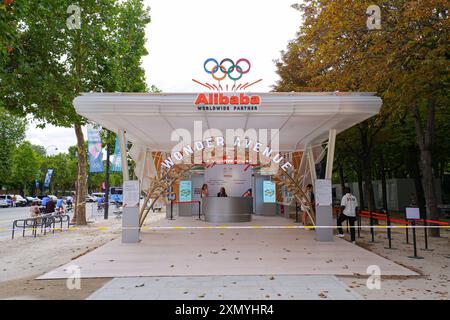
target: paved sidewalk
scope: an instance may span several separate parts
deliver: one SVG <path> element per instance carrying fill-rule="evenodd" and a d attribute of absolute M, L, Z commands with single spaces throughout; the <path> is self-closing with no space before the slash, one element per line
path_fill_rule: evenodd
<path fill-rule="evenodd" d="M 172 276 L 187 277 L 191 276 L 260 275 L 341 275 L 353 276 L 356 274 L 367 275 L 367 266 L 378 265 L 384 275 L 409 276 L 418 276 L 415 272 L 342 239 L 337 238 L 332 242 L 319 242 L 315 240 L 315 232 L 291 228 L 293 221 L 280 217 L 263 217 L 257 216 L 251 223 L 231 225 L 229 229 L 210 229 L 211 224 L 195 220 L 195 217 L 178 217 L 175 221 L 164 220 L 151 223 L 150 227 L 175 227 L 171 229 L 147 230 L 140 233 L 141 242 L 136 244 L 124 244 L 117 239 L 99 248 L 39 277 L 38 279 L 59 279 L 68 277 L 67 269 L 71 264 L 81 267 L 81 278 L 155 277 Z M 239 227 L 257 226 L 250 229 L 233 229 L 234 226 Z M 197 226 L 206 227 L 202 229 L 188 229 Z M 272 227 L 274 228 L 263 228 L 259 226 Z"/>
<path fill-rule="evenodd" d="M 309 300 L 359 300 L 363 298 L 334 276 L 277 275 L 273 276 L 207 276 L 185 277 L 137 277 L 115 278 L 91 295 L 87 300 L 114 300 L 118 299 L 149 300 L 246 300 L 258 299 Z"/>

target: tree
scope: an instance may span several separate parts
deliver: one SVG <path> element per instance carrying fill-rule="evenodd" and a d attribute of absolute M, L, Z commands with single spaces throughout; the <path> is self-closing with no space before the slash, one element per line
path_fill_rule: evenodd
<path fill-rule="evenodd" d="M 0 106 L 0 187 L 10 180 L 11 170 L 11 166 L 13 151 L 18 144 L 23 140 L 25 136 L 26 124 L 25 120 L 15 116 L 13 116 L 3 108 Z"/>
<path fill-rule="evenodd" d="M 376 2 L 382 9 L 382 30 L 367 31 L 365 12 L 371 1 L 329 0 L 309 0 L 300 5 L 294 6 L 304 14 L 304 22 L 296 38 L 289 46 L 287 52 L 283 52 L 281 60 L 276 63 L 281 79 L 274 88 L 281 91 L 292 88 L 317 88 L 324 91 L 373 91 L 383 98 L 383 106 L 380 115 L 359 125 L 360 140 L 364 148 L 365 160 L 362 167 L 365 183 L 370 182 L 373 169 L 372 149 L 379 133 L 391 116 L 406 115 L 414 120 L 416 144 L 420 154 L 421 179 L 425 197 L 428 217 L 438 219 L 437 202 L 434 189 L 433 154 L 435 147 L 436 113 L 446 109 L 449 103 L 448 90 L 448 46 L 449 30 L 447 1 L 441 0 L 408 1 L 404 0 L 381 0 Z M 435 236 L 439 236 L 439 230 L 435 228 L 429 233 Z M 373 206 L 369 198 L 369 208 Z"/>
<path fill-rule="evenodd" d="M 39 174 L 40 164 L 41 160 L 39 156 L 34 150 L 30 142 L 25 141 L 15 149 L 12 157 L 11 174 L 11 181 L 13 181 L 20 187 L 22 195 L 24 195 L 30 191 L 29 186 L 34 184 L 37 174 Z"/>
<path fill-rule="evenodd" d="M 86 224 L 84 198 L 87 192 L 86 174 L 87 164 L 82 127 L 85 123 L 84 119 L 76 113 L 73 104 L 74 98 L 84 92 L 94 91 L 99 92 L 114 89 L 112 83 L 142 83 L 135 90 L 146 90 L 143 84 L 143 72 L 133 69 L 125 62 L 118 61 L 131 59 L 133 65 L 145 54 L 143 32 L 145 25 L 149 22 L 148 11 L 143 8 L 142 0 L 129 0 L 125 2 L 114 0 L 93 1 L 89 0 L 77 1 L 81 11 L 79 27 L 72 28 L 66 23 L 69 16 L 66 12 L 72 0 L 58 0 L 40 1 L 28 0 L 12 3 L 17 13 L 12 24 L 22 48 L 20 53 L 9 60 L 5 69 L 1 71 L 0 93 L 6 98 L 2 101 L 8 109 L 22 116 L 32 114 L 36 120 L 61 126 L 73 126 L 77 139 L 78 172 L 77 177 L 77 198 L 74 218 L 78 224 Z M 121 76 L 127 79 L 117 79 Z"/>

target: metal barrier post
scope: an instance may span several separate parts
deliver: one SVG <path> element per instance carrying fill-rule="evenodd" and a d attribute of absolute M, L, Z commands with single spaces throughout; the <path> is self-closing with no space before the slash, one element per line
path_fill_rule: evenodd
<path fill-rule="evenodd" d="M 387 226 L 388 244 L 388 248 L 386 249 L 393 249 L 392 247 L 392 243 L 391 226 L 390 215 L 388 211 L 389 210 L 384 210 L 387 218 Z"/>
<path fill-rule="evenodd" d="M 198 208 L 198 219 L 196 220 L 201 220 L 201 204 L 200 206 L 201 202 L 199 201 L 197 202 L 199 207 Z"/>
<path fill-rule="evenodd" d="M 424 234 L 425 242 L 425 246 L 424 250 L 431 251 L 433 251 L 433 249 L 429 249 L 428 246 L 428 231 L 427 233 L 428 226 L 427 221 L 428 220 L 424 219 Z"/>
<path fill-rule="evenodd" d="M 361 226 L 361 217 L 358 213 L 357 220 L 357 237 L 360 238 L 361 238 L 360 234 Z"/>
<path fill-rule="evenodd" d="M 371 241 L 369 242 L 375 243 L 374 234 L 373 221 L 373 217 L 372 212 L 369 208 L 370 223 L 371 237 Z"/>
<path fill-rule="evenodd" d="M 406 244 L 409 244 L 409 233 L 408 228 L 409 230 L 408 225 L 407 223 L 406 228 Z"/>
<path fill-rule="evenodd" d="M 170 220 L 174 220 L 173 217 L 173 200 L 171 200 L 170 215 Z"/>
<path fill-rule="evenodd" d="M 409 256 L 409 258 L 419 259 L 423 259 L 423 257 L 417 256 L 417 251 L 416 236 L 416 232 L 415 227 L 416 225 L 414 220 L 412 220 L 413 234 L 413 240 L 414 252 L 414 256 Z"/>

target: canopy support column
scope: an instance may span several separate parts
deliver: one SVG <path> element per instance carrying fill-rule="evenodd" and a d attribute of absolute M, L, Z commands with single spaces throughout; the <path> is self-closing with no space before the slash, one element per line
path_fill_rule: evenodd
<path fill-rule="evenodd" d="M 335 149 L 336 135 L 336 129 L 330 129 L 329 132 L 328 150 L 327 155 L 326 170 L 325 175 L 325 179 L 332 179 L 333 166 Z"/>
<path fill-rule="evenodd" d="M 123 177 L 123 181 L 125 181 L 129 180 L 129 174 L 127 157 L 126 138 L 126 134 L 124 130 L 119 130 L 118 133 L 121 151 L 121 160 Z"/>
<path fill-rule="evenodd" d="M 334 223 L 333 216 L 333 208 L 332 203 L 321 203 L 317 196 L 316 197 L 316 201 L 319 203 L 316 203 L 316 223 L 319 228 L 316 231 L 316 240 L 326 242 L 333 241 L 334 228 L 333 227 Z M 320 193 L 329 192 L 330 199 L 332 194 L 331 181 L 332 177 L 334 156 L 336 136 L 336 129 L 329 129 L 329 135 L 326 166 L 325 175 L 325 180 L 329 180 L 329 190 L 325 189 L 320 191 Z M 315 194 L 318 195 L 318 189 Z M 324 188 L 322 185 L 322 189 Z"/>
<path fill-rule="evenodd" d="M 314 156 L 312 151 L 312 147 L 310 145 L 307 149 L 307 152 L 309 169 L 311 177 L 311 183 L 314 187 L 315 186 L 315 182 L 317 178 L 317 174 L 316 173 Z"/>

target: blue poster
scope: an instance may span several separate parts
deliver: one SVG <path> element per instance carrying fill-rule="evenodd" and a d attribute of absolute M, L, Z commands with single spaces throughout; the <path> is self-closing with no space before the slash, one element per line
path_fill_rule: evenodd
<path fill-rule="evenodd" d="M 103 156 L 102 151 L 101 134 L 100 136 L 101 129 L 92 127 L 93 126 L 87 126 L 88 144 L 88 149 L 90 169 L 89 172 L 92 173 L 96 173 L 103 172 L 104 168 L 103 163 Z"/>
<path fill-rule="evenodd" d="M 120 143 L 118 135 L 116 135 L 116 137 L 114 153 L 111 165 L 111 172 L 122 172 L 121 153 Z"/>
<path fill-rule="evenodd" d="M 179 201 L 182 202 L 192 201 L 192 182 L 190 181 L 180 181 L 179 194 Z"/>
<path fill-rule="evenodd" d="M 46 176 L 45 175 L 44 187 L 47 188 L 50 186 L 51 176 L 52 178 L 53 169 L 48 169 Z"/>
<path fill-rule="evenodd" d="M 263 202 L 266 203 L 275 203 L 276 201 L 276 192 L 275 183 L 271 181 L 267 180 L 263 181 Z"/>

